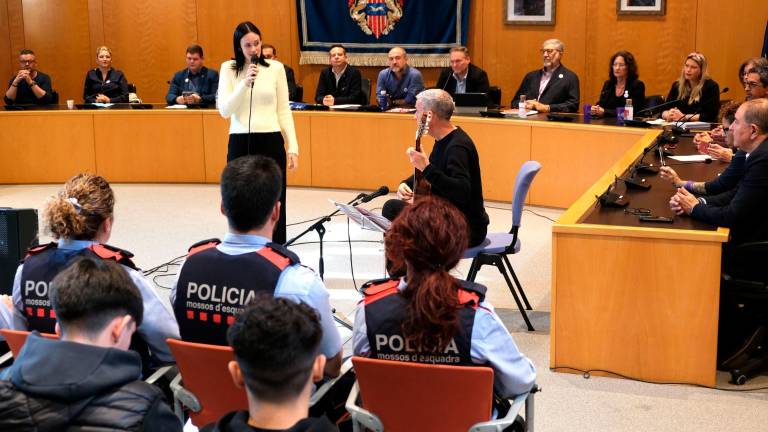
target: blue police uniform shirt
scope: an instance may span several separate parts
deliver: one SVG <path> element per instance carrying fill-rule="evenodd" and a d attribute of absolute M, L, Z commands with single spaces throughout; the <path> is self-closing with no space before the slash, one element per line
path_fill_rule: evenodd
<path fill-rule="evenodd" d="M 376 95 L 379 96 L 384 89 L 391 100 L 404 99 L 408 105 L 415 105 L 416 101 L 416 95 L 424 90 L 424 83 L 422 75 L 417 69 L 406 65 L 403 76 L 399 82 L 390 68 L 383 69 L 378 76 L 376 90 Z"/>
<path fill-rule="evenodd" d="M 281 274 L 274 292 L 275 297 L 288 298 L 298 303 L 302 302 L 314 308 L 319 313 L 323 334 L 321 345 L 321 351 L 328 359 L 336 356 L 341 350 L 342 346 L 340 336 L 334 322 L 329 299 L 329 294 L 322 281 L 314 271 L 307 267 L 300 264 L 296 264 L 286 268 Z M 220 252 L 230 255 L 236 255 L 254 252 L 259 250 L 265 246 L 269 239 L 257 235 L 228 233 L 220 244 L 216 246 Z M 177 277 L 171 292 L 171 305 L 175 302 L 178 281 Z"/>
<path fill-rule="evenodd" d="M 180 335 L 178 325 L 173 314 L 162 302 L 157 292 L 149 281 L 144 277 L 142 272 L 128 267 L 122 266 L 128 273 L 131 279 L 141 293 L 143 302 L 143 320 L 137 331 L 150 348 L 152 358 L 161 363 L 174 363 L 175 361 L 166 342 L 167 338 L 179 339 Z M 23 263 L 17 269 L 14 281 L 12 297 L 13 295 L 14 313 L 10 327 L 15 330 L 28 331 L 27 321 L 23 314 L 23 305 L 21 291 L 21 280 L 23 268 Z M 57 248 L 67 250 L 78 250 L 86 248 L 98 242 L 87 240 L 78 240 L 60 239 Z"/>
<path fill-rule="evenodd" d="M 508 398 L 529 391 L 535 383 L 536 373 L 533 363 L 519 351 L 513 339 L 502 322 L 495 313 L 492 305 L 486 301 L 482 301 L 477 309 L 474 324 L 472 331 L 470 354 L 473 362 L 479 365 L 489 365 L 494 371 L 494 390 L 500 397 Z M 356 312 L 353 330 L 353 351 L 355 355 L 366 356 L 370 353 L 365 314 L 365 308 L 361 300 Z M 397 289 L 401 291 L 405 289 L 406 284 L 402 278 Z"/>

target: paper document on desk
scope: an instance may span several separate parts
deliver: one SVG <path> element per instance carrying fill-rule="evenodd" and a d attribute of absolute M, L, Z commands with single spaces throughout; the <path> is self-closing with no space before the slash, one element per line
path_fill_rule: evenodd
<path fill-rule="evenodd" d="M 341 104 L 337 105 L 334 105 L 329 107 L 330 109 L 335 110 L 356 110 L 362 105 L 358 104 Z"/>
<path fill-rule="evenodd" d="M 508 117 L 515 117 L 519 115 L 519 113 L 518 109 L 507 109 L 502 111 L 502 115 L 503 114 Z M 526 116 L 530 116 L 535 115 L 539 113 L 537 110 L 526 110 L 524 115 Z"/>
<path fill-rule="evenodd" d="M 174 105 L 166 106 L 166 109 L 187 109 L 187 105 L 180 104 L 176 104 Z"/>
<path fill-rule="evenodd" d="M 696 154 L 694 155 L 688 155 L 668 156 L 669 159 L 671 159 L 682 162 L 704 162 L 712 158 L 708 155 Z"/>
<path fill-rule="evenodd" d="M 93 103 L 92 105 L 102 108 L 108 108 L 114 105 L 114 103 Z"/>

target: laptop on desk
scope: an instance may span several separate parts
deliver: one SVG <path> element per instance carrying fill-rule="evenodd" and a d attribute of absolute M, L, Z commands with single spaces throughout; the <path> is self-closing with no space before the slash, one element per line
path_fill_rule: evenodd
<path fill-rule="evenodd" d="M 490 103 L 490 99 L 486 93 L 456 93 L 453 97 L 456 107 L 456 113 L 461 114 L 475 114 L 479 112 L 486 111 Z"/>

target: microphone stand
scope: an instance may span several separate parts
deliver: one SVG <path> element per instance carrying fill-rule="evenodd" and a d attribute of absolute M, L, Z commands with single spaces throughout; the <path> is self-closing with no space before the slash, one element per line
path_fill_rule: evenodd
<path fill-rule="evenodd" d="M 338 214 L 340 211 L 338 208 L 330 214 L 322 217 L 302 232 L 282 245 L 287 247 L 294 243 L 303 236 L 312 231 L 316 231 L 319 238 L 319 249 L 320 253 L 318 267 L 319 274 L 321 279 L 324 279 L 324 266 L 323 243 L 323 239 L 327 229 L 324 227 L 324 223 L 329 222 L 334 215 Z M 354 206 L 358 204 L 360 200 L 367 195 L 362 193 L 346 204 Z"/>

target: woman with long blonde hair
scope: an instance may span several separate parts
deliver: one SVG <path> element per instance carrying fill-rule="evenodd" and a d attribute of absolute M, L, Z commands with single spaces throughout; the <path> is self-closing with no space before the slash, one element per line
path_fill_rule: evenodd
<path fill-rule="evenodd" d="M 662 119 L 669 121 L 696 121 L 715 122 L 719 111 L 720 102 L 719 97 L 720 93 L 719 84 L 709 77 L 707 61 L 704 55 L 698 52 L 692 52 L 686 57 L 679 79 L 673 83 L 666 99 L 667 101 L 680 100 L 674 107 L 662 113 Z"/>

